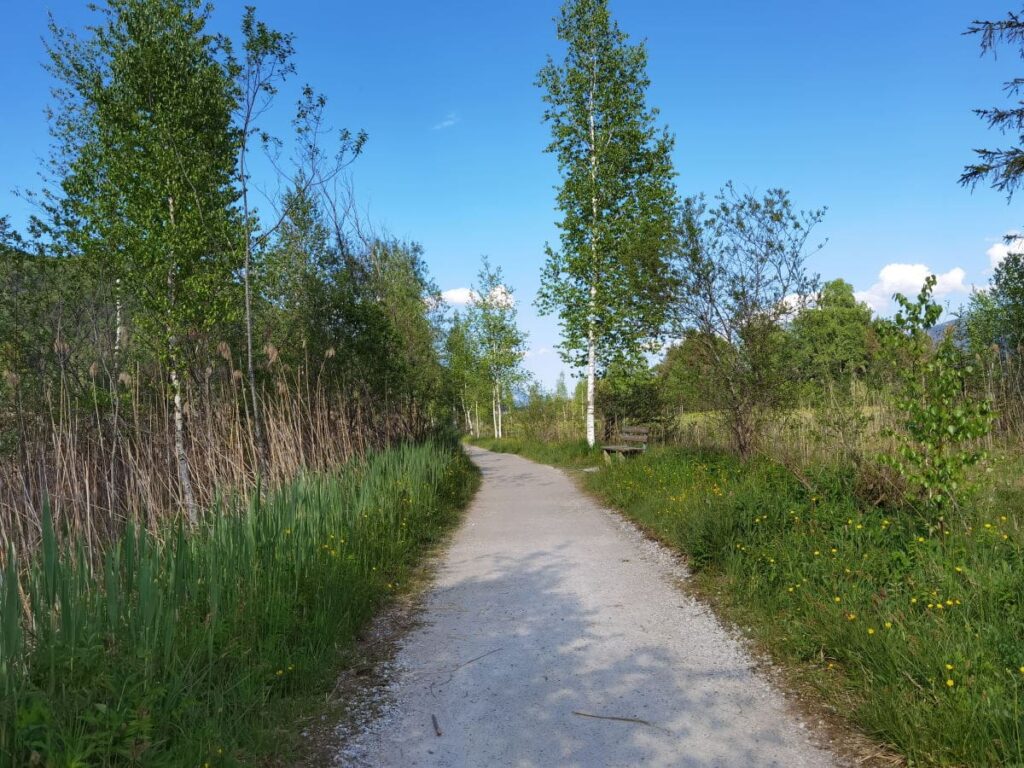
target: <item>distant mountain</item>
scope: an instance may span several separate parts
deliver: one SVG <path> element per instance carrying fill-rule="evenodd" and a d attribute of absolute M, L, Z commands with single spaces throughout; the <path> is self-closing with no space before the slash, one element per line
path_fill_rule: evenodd
<path fill-rule="evenodd" d="M 940 341 L 951 328 L 956 337 L 962 337 L 965 330 L 963 326 L 963 321 L 959 318 L 955 318 L 933 326 L 927 332 L 930 338 L 936 342 Z"/>

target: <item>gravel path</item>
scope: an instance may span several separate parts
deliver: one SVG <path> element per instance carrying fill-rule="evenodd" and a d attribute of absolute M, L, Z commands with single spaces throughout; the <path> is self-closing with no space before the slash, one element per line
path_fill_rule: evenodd
<path fill-rule="evenodd" d="M 671 555 L 580 493 L 562 472 L 521 458 L 470 448 L 470 455 L 483 471 L 483 485 L 442 561 L 423 608 L 422 624 L 404 639 L 389 672 L 393 680 L 384 693 L 383 714 L 346 742 L 338 763 L 355 766 L 517 767 L 596 766 L 833 766 L 835 758 L 817 746 L 777 690 L 753 671 L 753 662 L 709 611 L 674 586 L 685 574 Z"/>

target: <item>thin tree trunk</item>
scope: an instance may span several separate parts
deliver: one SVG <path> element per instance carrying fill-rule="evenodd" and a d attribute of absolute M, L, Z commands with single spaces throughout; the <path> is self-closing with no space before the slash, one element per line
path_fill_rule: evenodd
<path fill-rule="evenodd" d="M 596 347 L 593 326 L 591 326 L 588 337 L 587 395 L 586 410 L 586 432 L 587 442 L 590 447 L 594 447 L 596 442 L 595 429 L 595 395 L 596 373 Z"/>
<path fill-rule="evenodd" d="M 499 381 L 495 383 L 495 389 L 498 395 L 497 401 L 498 407 L 498 437 L 501 438 L 505 436 L 505 432 L 502 423 L 502 383 Z"/>
<path fill-rule="evenodd" d="M 194 526 L 198 518 L 197 509 L 190 477 L 189 464 L 185 445 L 182 389 L 177 368 L 177 338 L 169 322 L 168 326 L 169 368 L 169 375 L 173 396 L 175 455 L 183 503 L 189 523 Z M 167 276 L 170 308 L 174 306 L 176 289 L 173 264 Z M 174 198 L 169 196 L 168 201 L 170 222 L 172 231 L 175 225 Z"/>
<path fill-rule="evenodd" d="M 595 109 L 596 73 L 592 73 L 591 89 L 589 95 L 589 151 L 591 186 L 591 217 L 590 227 L 591 265 L 591 283 L 589 293 L 588 353 L 587 380 L 586 427 L 587 443 L 592 449 L 595 445 L 595 393 L 596 371 L 596 335 L 595 331 L 598 270 L 597 224 L 598 220 L 597 179 L 597 167 L 598 163 L 596 138 Z"/>
<path fill-rule="evenodd" d="M 498 427 L 497 416 L 496 391 L 496 385 L 492 383 L 492 433 L 495 438 L 500 438 Z"/>
<path fill-rule="evenodd" d="M 177 371 L 176 364 L 172 361 L 170 368 L 170 380 L 173 394 L 175 450 L 179 480 L 182 491 L 183 502 L 190 525 L 194 526 L 198 519 L 196 503 L 190 477 L 189 464 L 185 446 L 184 431 L 183 403 L 180 380 Z"/>
<path fill-rule="evenodd" d="M 247 382 L 250 394 L 252 422 L 256 447 L 259 476 L 265 480 L 269 472 L 269 447 L 264 438 L 262 411 L 256 388 L 254 365 L 251 274 L 252 242 L 245 163 L 245 154 L 247 147 L 243 146 L 241 158 L 241 173 L 243 210 L 245 231 L 244 254 L 244 294 L 245 308 Z"/>

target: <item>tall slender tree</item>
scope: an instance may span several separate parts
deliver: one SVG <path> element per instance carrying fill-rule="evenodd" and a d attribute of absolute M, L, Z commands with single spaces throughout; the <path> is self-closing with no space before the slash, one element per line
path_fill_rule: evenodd
<path fill-rule="evenodd" d="M 587 392 L 586 429 L 589 445 L 595 442 L 594 409 L 596 376 L 612 362 L 639 358 L 661 334 L 671 283 L 669 260 L 677 238 L 673 220 L 678 203 L 670 154 L 674 141 L 666 129 L 656 128 L 657 111 L 647 106 L 646 46 L 631 43 L 609 14 L 607 0 L 566 0 L 557 22 L 557 35 L 568 47 L 560 65 L 550 58 L 537 79 L 545 94 L 544 120 L 551 126 L 552 140 L 546 150 L 556 156 L 562 179 L 556 200 L 561 213 L 559 250 L 549 247 L 538 304 L 543 314 L 558 313 L 563 332 L 562 356 L 567 362 L 586 369 Z"/>
<path fill-rule="evenodd" d="M 254 353 L 253 295 L 252 277 L 254 254 L 254 236 L 257 225 L 255 212 L 251 204 L 249 185 L 250 178 L 249 157 L 252 139 L 258 137 L 269 143 L 269 136 L 258 126 L 259 118 L 270 106 L 280 84 L 295 71 L 292 59 L 294 53 L 293 36 L 272 29 L 256 18 L 255 9 L 249 5 L 243 14 L 242 25 L 244 55 L 241 61 L 230 63 L 238 90 L 237 125 L 240 139 L 237 173 L 244 226 L 242 232 L 245 337 L 246 345 L 246 375 L 250 396 L 249 401 L 260 476 L 267 477 L 269 462 L 269 445 L 266 441 L 261 404 L 256 385 Z"/>
<path fill-rule="evenodd" d="M 453 406 L 460 415 L 467 433 L 479 437 L 479 423 L 474 417 L 473 405 L 477 402 L 481 379 L 481 370 L 479 346 L 471 324 L 469 316 L 455 312 L 446 333 L 444 347 L 444 357 Z"/>
<path fill-rule="evenodd" d="M 240 219 L 234 182 L 240 137 L 231 122 L 238 99 L 220 39 L 206 31 L 209 9 L 199 0 L 110 0 L 88 40 L 54 27 L 50 67 L 60 82 L 60 103 L 52 122 L 61 160 L 54 169 L 60 177 L 60 190 L 52 200 L 54 230 L 98 262 L 132 300 L 134 335 L 153 350 L 166 366 L 173 412 L 175 453 L 182 504 L 192 522 L 197 516 L 185 439 L 187 340 L 198 338 L 234 314 L 236 305 L 232 289 L 240 263 L 235 247 Z"/>
<path fill-rule="evenodd" d="M 485 256 L 478 274 L 470 315 L 481 365 L 491 387 L 493 432 L 496 439 L 503 437 L 503 405 L 511 390 L 512 386 L 523 379 L 521 367 L 526 337 L 517 325 L 517 313 L 513 292 L 505 283 L 500 267 L 493 267 Z"/>

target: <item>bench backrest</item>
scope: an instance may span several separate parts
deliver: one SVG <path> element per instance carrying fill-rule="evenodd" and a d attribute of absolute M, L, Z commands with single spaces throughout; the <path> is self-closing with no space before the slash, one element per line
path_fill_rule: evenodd
<path fill-rule="evenodd" d="M 640 426 L 624 426 L 619 431 L 619 435 L 622 441 L 636 443 L 647 444 L 649 435 L 649 428 Z"/>

